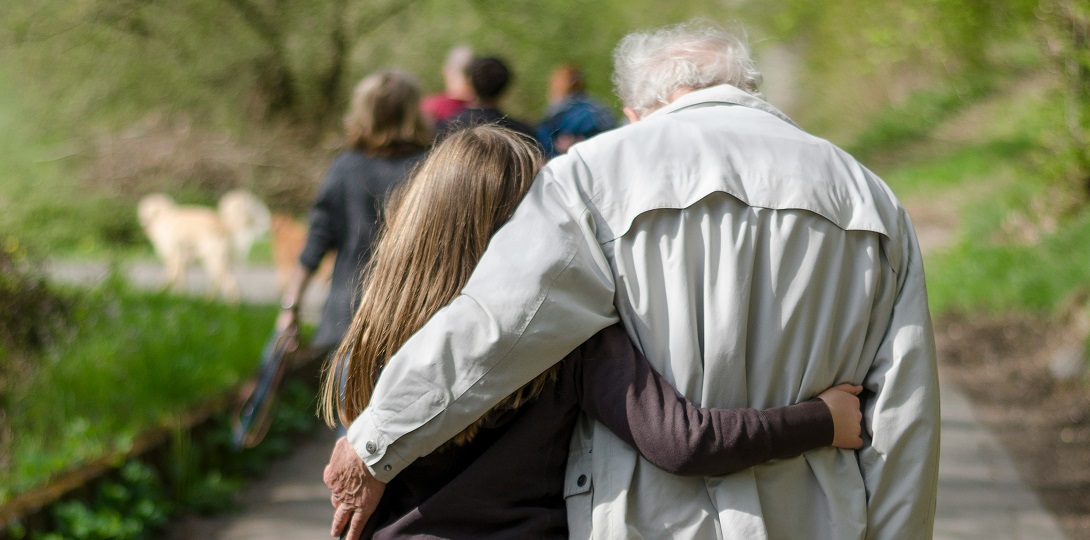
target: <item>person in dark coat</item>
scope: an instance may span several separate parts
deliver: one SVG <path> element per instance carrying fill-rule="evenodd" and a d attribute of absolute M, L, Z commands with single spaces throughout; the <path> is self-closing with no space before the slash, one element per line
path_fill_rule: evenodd
<path fill-rule="evenodd" d="M 277 322 L 278 330 L 297 326 L 299 304 L 310 280 L 326 253 L 337 252 L 329 292 L 318 329 L 310 345 L 316 349 L 331 349 L 338 344 L 352 318 L 359 273 L 370 257 L 373 241 L 382 221 L 382 208 L 387 196 L 423 155 L 431 140 L 431 134 L 419 110 L 420 86 L 412 76 L 401 70 L 383 70 L 366 77 L 357 85 L 344 121 L 346 148 L 333 160 L 310 213 L 308 237 L 297 266 L 285 289 Z"/>

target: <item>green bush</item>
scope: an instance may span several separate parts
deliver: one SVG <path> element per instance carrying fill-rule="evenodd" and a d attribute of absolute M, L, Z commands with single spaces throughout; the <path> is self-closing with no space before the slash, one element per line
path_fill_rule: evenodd
<path fill-rule="evenodd" d="M 164 450 L 128 460 L 111 473 L 82 489 L 83 495 L 57 502 L 48 509 L 48 524 L 31 527 L 21 522 L 10 523 L 0 533 L 17 540 L 100 540 L 113 539 L 136 540 L 161 538 L 169 521 L 185 513 L 214 514 L 230 511 L 237 507 L 236 497 L 244 481 L 267 469 L 273 459 L 289 452 L 296 438 L 315 429 L 320 423 L 313 413 L 315 387 L 299 379 L 290 379 L 284 386 L 274 420 L 264 441 L 255 448 L 239 450 L 232 445 L 231 420 L 227 412 L 217 413 L 206 423 L 190 431 L 177 431 Z"/>
<path fill-rule="evenodd" d="M 69 299 L 46 284 L 37 259 L 28 253 L 28 247 L 14 236 L 0 237 L 0 349 L 13 352 L 34 353 L 41 351 L 61 334 L 68 323 Z"/>
<path fill-rule="evenodd" d="M 232 306 L 167 295 L 135 292 L 113 279 L 99 288 L 81 295 L 71 309 L 76 330 L 63 342 L 40 353 L 34 375 L 23 382 L 26 391 L 10 405 L 12 429 L 20 435 L 9 446 L 10 463 L 0 471 L 0 500 L 46 481 L 50 475 L 100 455 L 129 449 L 135 437 L 145 429 L 169 422 L 192 407 L 237 385 L 255 369 L 260 351 L 273 322 L 274 309 L 266 306 Z"/>
<path fill-rule="evenodd" d="M 904 104 L 883 109 L 856 138 L 856 142 L 849 147 L 849 151 L 864 161 L 881 151 L 893 151 L 905 145 L 922 139 L 933 132 L 935 128 L 961 109 L 978 101 L 994 90 L 995 82 L 977 78 L 973 83 L 958 87 L 952 84 L 927 91 L 914 93 Z"/>

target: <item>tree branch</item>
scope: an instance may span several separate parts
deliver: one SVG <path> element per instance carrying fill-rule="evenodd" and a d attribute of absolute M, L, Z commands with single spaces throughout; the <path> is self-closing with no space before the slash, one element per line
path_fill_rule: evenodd
<path fill-rule="evenodd" d="M 281 29 L 274 25 L 270 18 L 255 5 L 248 0 L 225 0 L 227 5 L 234 9 L 259 37 L 269 45 L 278 51 L 281 51 L 283 45 L 281 41 L 282 35 Z"/>
<path fill-rule="evenodd" d="M 367 16 L 362 16 L 356 20 L 353 26 L 353 35 L 359 35 L 366 33 L 365 28 L 373 28 L 377 27 L 416 4 L 420 0 L 394 0 L 385 6 L 385 9 L 372 13 Z"/>

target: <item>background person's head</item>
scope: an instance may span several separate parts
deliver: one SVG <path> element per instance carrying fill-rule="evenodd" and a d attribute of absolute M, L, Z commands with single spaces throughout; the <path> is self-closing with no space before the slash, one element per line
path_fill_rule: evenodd
<path fill-rule="evenodd" d="M 481 57 L 473 60 L 469 65 L 466 70 L 470 83 L 479 103 L 486 105 L 494 105 L 498 103 L 509 83 L 512 77 L 510 69 L 502 59 L 495 57 Z"/>
<path fill-rule="evenodd" d="M 409 73 L 396 69 L 388 69 L 376 72 L 366 77 L 357 84 L 351 99 L 348 113 L 344 117 L 343 124 L 346 140 L 346 146 L 368 153 L 380 155 L 395 155 L 430 144 L 431 134 L 419 110 L 420 86 Z"/>
<path fill-rule="evenodd" d="M 548 99 L 549 103 L 556 103 L 570 95 L 581 93 L 585 91 L 585 77 L 581 68 L 575 64 L 567 63 L 559 66 L 553 70 L 550 77 L 548 89 Z"/>
<path fill-rule="evenodd" d="M 762 76 L 752 59 L 744 41 L 711 22 L 705 21 L 694 21 L 644 32 L 636 32 L 625 36 L 614 50 L 614 68 L 613 81 L 616 93 L 624 105 L 626 117 L 634 121 L 669 103 L 685 92 L 722 84 L 730 84 L 757 96 Z"/>
<path fill-rule="evenodd" d="M 452 48 L 448 54 L 442 69 L 442 74 L 444 82 L 445 92 L 448 97 L 465 101 L 473 100 L 474 93 L 467 76 L 466 71 L 473 58 L 473 51 L 469 46 L 460 45 Z"/>

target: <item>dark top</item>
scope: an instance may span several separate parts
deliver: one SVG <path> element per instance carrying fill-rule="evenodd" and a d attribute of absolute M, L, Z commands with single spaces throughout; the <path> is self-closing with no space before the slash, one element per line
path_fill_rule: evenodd
<path fill-rule="evenodd" d="M 436 130 L 436 140 L 441 140 L 451 133 L 461 128 L 485 124 L 494 124 L 526 135 L 536 141 L 534 130 L 529 125 L 508 116 L 497 108 L 483 107 L 473 107 L 464 109 L 449 119 L 438 124 Z"/>
<path fill-rule="evenodd" d="M 720 475 L 735 472 L 769 460 L 796 456 L 805 451 L 829 445 L 833 438 L 832 417 L 825 403 L 816 399 L 792 406 L 767 409 L 700 409 L 684 398 L 636 352 L 621 325 L 606 328 L 568 355 L 561 363 L 558 380 L 531 403 L 503 413 L 464 447 L 445 447 L 415 461 L 388 484 L 377 509 L 366 525 L 364 538 L 457 538 L 474 539 L 547 538 L 566 539 L 568 535 L 563 489 L 570 438 L 580 411 L 586 412 L 639 451 L 651 463 L 671 473 L 686 475 Z"/>
<path fill-rule="evenodd" d="M 393 187 L 403 180 L 412 166 L 423 156 L 423 149 L 414 149 L 411 153 L 395 158 L 369 156 L 354 150 L 344 151 L 335 158 L 328 171 L 310 213 L 308 238 L 299 260 L 305 268 L 314 271 L 327 253 L 337 251 L 329 292 L 318 329 L 312 341 L 313 347 L 324 348 L 336 345 L 344 335 L 353 315 L 358 293 L 359 271 L 370 256 L 373 240 L 381 221 L 382 206 Z"/>

